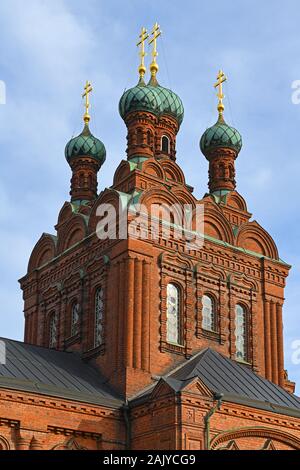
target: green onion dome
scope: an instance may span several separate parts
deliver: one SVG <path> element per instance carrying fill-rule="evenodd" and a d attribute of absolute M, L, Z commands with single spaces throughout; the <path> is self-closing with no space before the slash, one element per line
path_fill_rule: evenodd
<path fill-rule="evenodd" d="M 150 85 L 146 85 L 141 79 L 138 85 L 125 91 L 122 96 L 119 103 L 119 112 L 123 120 L 127 114 L 133 111 L 146 111 L 154 114 L 158 116 L 162 113 L 162 104 L 160 96 L 158 95 L 156 87 Z"/>
<path fill-rule="evenodd" d="M 203 154 L 206 156 L 214 149 L 219 148 L 229 148 L 235 150 L 236 154 L 240 152 L 242 145 L 242 138 L 239 132 L 234 128 L 228 125 L 223 118 L 222 114 L 220 114 L 219 118 L 215 125 L 207 129 L 202 136 L 200 142 L 200 148 Z"/>
<path fill-rule="evenodd" d="M 149 84 L 146 85 L 144 81 L 141 79 L 138 85 L 124 92 L 119 103 L 119 111 L 123 120 L 127 114 L 133 111 L 146 111 L 154 114 L 159 117 L 164 114 L 172 116 L 177 120 L 179 125 L 183 122 L 184 110 L 182 102 L 178 95 L 177 95 L 172 91 L 159 85 L 156 80 L 150 80 Z"/>
<path fill-rule="evenodd" d="M 157 92 L 161 99 L 162 103 L 162 114 L 172 115 L 177 120 L 179 125 L 183 122 L 184 112 L 183 104 L 179 96 L 171 90 L 163 87 L 157 84 Z"/>
<path fill-rule="evenodd" d="M 106 158 L 106 150 L 104 144 L 98 139 L 92 135 L 89 128 L 88 123 L 85 123 L 83 131 L 76 137 L 71 139 L 67 144 L 65 148 L 65 156 L 69 164 L 76 157 L 84 156 L 88 156 L 94 159 L 102 166 Z"/>

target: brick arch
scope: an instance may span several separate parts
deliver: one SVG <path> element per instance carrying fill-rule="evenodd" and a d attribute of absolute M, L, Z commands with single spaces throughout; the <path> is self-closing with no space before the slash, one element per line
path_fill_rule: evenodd
<path fill-rule="evenodd" d="M 217 306 L 219 301 L 217 293 L 211 288 L 205 287 L 204 286 L 202 297 L 205 296 L 209 297 L 211 299 L 215 306 Z"/>
<path fill-rule="evenodd" d="M 8 441 L 5 437 L 1 436 L 0 437 L 0 450 L 10 450 L 10 445 Z"/>
<path fill-rule="evenodd" d="M 153 159 L 150 159 L 143 162 L 142 169 L 143 173 L 148 174 L 152 176 L 154 176 L 162 180 L 166 179 L 165 178 L 165 175 L 163 169 L 159 163 L 157 163 L 157 161 Z"/>
<path fill-rule="evenodd" d="M 174 217 L 174 223 L 180 225 L 181 225 L 182 221 L 182 204 L 175 194 L 173 192 L 169 192 L 163 189 L 154 188 L 149 190 L 142 194 L 141 198 L 139 202 L 140 204 L 145 206 L 148 211 L 149 216 L 151 212 L 151 205 L 157 205 L 161 206 L 162 211 L 164 214 L 164 211 L 172 206 L 174 206 L 172 210 L 172 214 Z"/>
<path fill-rule="evenodd" d="M 232 245 L 234 244 L 234 237 L 231 225 L 219 209 L 210 204 L 206 204 L 204 208 L 204 234 L 220 240 L 228 243 Z"/>
<path fill-rule="evenodd" d="M 114 208 L 116 212 L 116 217 L 118 218 L 120 208 L 120 204 L 123 209 L 127 207 L 128 201 L 122 201 L 119 194 L 116 190 L 112 189 L 105 189 L 99 196 L 95 202 L 92 209 L 89 219 L 88 232 L 90 234 L 96 232 L 97 225 L 100 220 L 99 216 L 97 216 L 97 210 L 100 204 L 111 204 Z"/>
<path fill-rule="evenodd" d="M 179 166 L 174 162 L 169 160 L 170 159 L 162 159 L 161 161 L 160 159 L 160 164 L 163 169 L 165 174 L 165 178 L 168 180 L 174 181 L 183 185 L 185 185 L 185 178 L 183 172 Z"/>
<path fill-rule="evenodd" d="M 56 327 L 57 329 L 56 331 L 57 333 L 60 319 L 60 313 L 58 308 L 57 305 L 52 308 L 51 308 L 46 312 L 45 319 L 45 326 L 46 330 L 44 331 L 46 342 L 47 347 L 49 347 L 50 339 L 50 328 L 52 319 L 55 318 L 56 320 Z M 56 337 L 56 344 L 57 342 L 57 335 Z"/>
<path fill-rule="evenodd" d="M 44 233 L 39 240 L 35 246 L 31 254 L 28 265 L 28 273 L 29 273 L 50 261 L 55 257 L 56 253 L 56 248 L 57 240 L 55 236 L 50 234 Z"/>
<path fill-rule="evenodd" d="M 128 161 L 123 160 L 119 165 L 116 170 L 114 174 L 113 183 L 113 185 L 117 185 L 118 184 L 130 174 L 130 162 Z"/>
<path fill-rule="evenodd" d="M 173 191 L 171 192 L 166 190 L 162 188 L 154 188 L 146 191 L 141 195 L 140 203 L 146 205 L 153 203 L 158 204 L 156 203 L 162 202 L 160 203 L 175 204 L 180 204 L 179 200 L 176 196 Z"/>
<path fill-rule="evenodd" d="M 69 202 L 65 202 L 59 213 L 57 223 L 57 225 L 60 225 L 64 223 L 70 219 L 72 217 L 73 213 L 73 207 L 71 203 Z"/>
<path fill-rule="evenodd" d="M 194 196 L 189 192 L 179 187 L 175 187 L 171 189 L 173 193 L 178 199 L 182 204 L 191 204 L 194 210 L 196 206 L 196 200 Z"/>
<path fill-rule="evenodd" d="M 228 194 L 228 196 L 226 202 L 227 205 L 238 209 L 243 211 L 247 212 L 247 206 L 245 201 L 243 197 L 236 191 L 233 191 Z"/>
<path fill-rule="evenodd" d="M 146 141 L 147 145 L 151 146 L 152 147 L 153 147 L 154 141 L 154 135 L 151 129 L 148 129 L 146 132 Z"/>
<path fill-rule="evenodd" d="M 279 258 L 278 251 L 275 243 L 271 236 L 255 221 L 251 222 L 248 222 L 242 225 L 239 230 L 236 241 L 237 246 L 241 247 L 270 258 L 278 260 Z"/>
<path fill-rule="evenodd" d="M 218 450 L 218 447 L 228 441 L 235 440 L 235 441 L 240 438 L 246 438 L 257 437 L 269 439 L 280 442 L 291 447 L 296 450 L 300 450 L 300 439 L 295 436 L 284 431 L 271 429 L 264 427 L 248 427 L 224 432 L 219 434 L 212 439 L 211 446 L 211 450 Z"/>
<path fill-rule="evenodd" d="M 219 314 L 219 305 L 220 301 L 218 293 L 211 288 L 205 287 L 203 288 L 203 292 L 201 298 L 201 325 L 203 329 L 202 323 L 203 321 L 203 297 L 205 296 L 211 299 L 212 303 L 212 309 L 213 331 L 218 331 L 219 329 L 219 319 L 220 321 Z"/>
<path fill-rule="evenodd" d="M 85 216 L 81 214 L 76 214 L 66 223 L 58 233 L 58 241 L 57 252 L 60 253 L 73 246 L 87 236 L 87 221 Z"/>

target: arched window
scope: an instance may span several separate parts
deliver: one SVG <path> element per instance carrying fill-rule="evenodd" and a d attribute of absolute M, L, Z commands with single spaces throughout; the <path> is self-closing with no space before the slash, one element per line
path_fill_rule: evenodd
<path fill-rule="evenodd" d="M 73 302 L 71 310 L 71 336 L 72 336 L 76 335 L 79 331 L 80 310 L 80 307 L 78 302 L 76 301 L 74 302 Z"/>
<path fill-rule="evenodd" d="M 175 285 L 170 282 L 167 286 L 167 342 L 177 344 L 181 344 L 181 339 L 180 304 L 180 289 Z"/>
<path fill-rule="evenodd" d="M 238 360 L 247 361 L 247 327 L 246 310 L 242 305 L 237 304 L 235 310 L 235 337 L 236 355 L 236 359 Z"/>
<path fill-rule="evenodd" d="M 56 346 L 57 342 L 57 316 L 55 312 L 54 312 L 50 315 L 49 328 L 49 346 L 50 348 L 54 348 Z"/>
<path fill-rule="evenodd" d="M 202 299 L 202 328 L 209 331 L 215 331 L 215 303 L 212 297 L 208 296 L 209 295 L 204 295 Z"/>
<path fill-rule="evenodd" d="M 82 173 L 80 173 L 79 178 L 79 187 L 82 188 L 84 187 L 84 174 Z"/>
<path fill-rule="evenodd" d="M 225 176 L 225 167 L 223 163 L 222 162 L 219 166 L 219 175 L 217 175 L 221 178 L 224 178 Z"/>
<path fill-rule="evenodd" d="M 94 346 L 97 347 L 101 345 L 103 341 L 103 326 L 104 304 L 104 291 L 102 287 L 100 287 L 96 290 L 95 297 L 95 313 L 94 322 L 95 320 L 94 327 Z"/>
<path fill-rule="evenodd" d="M 161 148 L 162 152 L 166 153 L 170 153 L 170 141 L 168 137 L 166 136 L 162 136 L 161 144 Z"/>
<path fill-rule="evenodd" d="M 137 144 L 142 144 L 143 142 L 143 134 L 142 129 L 137 129 Z"/>
<path fill-rule="evenodd" d="M 147 143 L 150 147 L 152 139 L 151 131 L 149 129 L 147 132 Z"/>

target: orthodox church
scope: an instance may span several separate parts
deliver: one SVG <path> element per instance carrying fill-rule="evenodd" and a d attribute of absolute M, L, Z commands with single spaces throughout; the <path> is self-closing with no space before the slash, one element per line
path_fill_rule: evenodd
<path fill-rule="evenodd" d="M 161 31 L 156 23 L 150 35 L 143 27 L 139 41 L 141 59 L 138 84 L 124 92 L 119 102 L 119 112 L 127 128 L 127 158 L 121 161 L 115 172 L 112 187 L 97 191 L 97 175 L 106 158 L 105 146 L 90 130 L 89 100 L 92 87 L 88 81 L 84 92 L 86 110 L 83 131 L 66 145 L 65 156 L 72 172 L 70 198 L 59 212 L 54 234 L 43 233 L 31 254 L 26 275 L 20 280 L 24 301 L 25 327 L 24 342 L 1 338 L 1 345 L 5 347 L 6 359 L 0 366 L 0 449 L 33 450 L 67 449 L 110 450 L 114 449 L 265 450 L 300 449 L 300 399 L 294 395 L 294 384 L 289 380 L 284 366 L 282 314 L 285 284 L 290 268 L 279 256 L 275 242 L 259 223 L 252 219 L 245 200 L 236 189 L 235 161 L 243 147 L 240 132 L 225 122 L 222 86 L 226 78 L 223 72 L 219 72 L 215 86 L 218 92 L 218 112 L 215 125 L 205 130 L 200 141 L 200 148 L 208 163 L 208 191 L 200 201 L 196 198 L 176 160 L 176 138 L 185 113 L 180 96 L 158 83 L 157 44 Z M 145 213 L 140 224 L 131 225 L 137 206 L 149 209 L 154 205 L 161 207 L 190 207 L 191 220 L 199 207 L 204 209 L 202 243 L 198 247 L 175 235 L 181 220 L 162 216 L 155 226 L 149 224 Z M 113 208 L 118 217 L 115 229 L 119 233 L 125 216 L 128 236 L 100 236 L 99 221 L 105 219 L 103 208 Z M 152 48 L 150 80 L 146 82 L 145 43 L 148 39 Z"/>

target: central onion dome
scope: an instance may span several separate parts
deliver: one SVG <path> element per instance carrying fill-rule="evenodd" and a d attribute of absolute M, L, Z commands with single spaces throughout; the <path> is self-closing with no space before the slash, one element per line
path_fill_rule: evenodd
<path fill-rule="evenodd" d="M 127 127 L 127 149 L 126 151 L 128 160 L 134 159 L 137 161 L 147 158 L 154 158 L 158 159 L 167 158 L 176 161 L 176 136 L 183 120 L 184 110 L 182 102 L 178 95 L 171 90 L 161 86 L 158 82 L 156 76 L 159 69 L 156 59 L 158 54 L 156 45 L 157 39 L 161 34 L 159 25 L 156 23 L 153 28 L 149 45 L 152 45 L 152 61 L 149 67 L 150 74 L 150 80 L 146 83 L 144 79 L 147 71 L 145 64 L 145 41 L 150 37 L 145 28 L 142 28 L 138 44 L 140 51 L 139 53 L 141 60 L 138 70 L 139 74 L 139 80 L 137 85 L 125 91 L 121 97 L 119 103 L 119 112 Z"/>
<path fill-rule="evenodd" d="M 179 125 L 183 122 L 184 110 L 182 102 L 178 95 L 172 91 L 159 85 L 157 81 L 152 79 L 147 85 L 142 78 L 138 84 L 134 87 L 125 91 L 122 96 L 119 103 L 119 111 L 122 119 L 125 119 L 126 115 L 134 111 L 146 111 L 154 114 L 158 117 L 162 115 L 169 115 L 176 119 Z"/>
<path fill-rule="evenodd" d="M 101 167 L 106 158 L 106 150 L 104 145 L 99 139 L 92 135 L 90 131 L 88 123 L 85 123 L 84 129 L 78 136 L 71 139 L 67 144 L 65 148 L 65 156 L 69 164 L 74 158 L 82 156 L 87 156 L 96 160 Z"/>
<path fill-rule="evenodd" d="M 203 154 L 206 156 L 211 153 L 212 150 L 219 148 L 229 148 L 234 150 L 238 154 L 242 147 L 242 138 L 239 132 L 233 127 L 228 125 L 225 121 L 221 113 L 218 120 L 215 125 L 207 129 L 203 134 L 200 141 L 200 148 Z"/>

